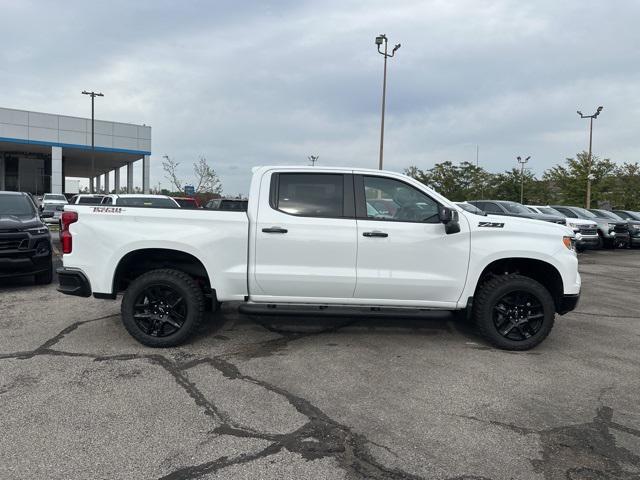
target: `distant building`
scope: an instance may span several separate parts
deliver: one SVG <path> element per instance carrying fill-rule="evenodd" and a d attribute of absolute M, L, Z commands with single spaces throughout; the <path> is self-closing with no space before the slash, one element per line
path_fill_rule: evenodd
<path fill-rule="evenodd" d="M 0 108 L 0 190 L 24 191 L 36 194 L 47 193 L 64 193 L 65 177 L 81 177 L 88 178 L 97 191 L 116 189 L 127 186 L 128 191 L 133 190 L 133 163 L 142 159 L 143 192 L 148 193 L 150 186 L 149 182 L 151 143 L 151 126 L 95 120 L 95 156 L 94 169 L 91 168 L 91 119 L 4 108 Z M 127 177 L 121 182 L 119 168 L 127 166 Z"/>

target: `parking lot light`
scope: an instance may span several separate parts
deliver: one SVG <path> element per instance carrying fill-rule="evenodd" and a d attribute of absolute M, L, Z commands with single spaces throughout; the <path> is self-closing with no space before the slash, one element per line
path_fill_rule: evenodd
<path fill-rule="evenodd" d="M 587 179 L 586 197 L 585 202 L 585 208 L 589 209 L 591 201 L 591 186 L 592 176 L 591 172 L 592 164 L 592 143 L 593 121 L 596 117 L 597 118 L 603 109 L 603 106 L 598 106 L 596 112 L 591 115 L 585 115 L 580 111 L 578 109 L 577 114 L 583 119 L 588 118 L 590 119 L 589 134 L 588 166 Z"/>
<path fill-rule="evenodd" d="M 377 46 L 378 53 L 384 56 L 383 90 L 382 95 L 381 129 L 380 139 L 379 160 L 379 169 L 383 170 L 383 154 L 384 132 L 385 111 L 386 95 L 387 59 L 393 57 L 395 53 L 401 46 L 401 44 L 396 44 L 390 53 L 388 53 L 387 46 L 388 40 L 385 34 L 381 34 L 376 37 L 375 42 Z M 384 51 L 381 51 L 381 47 L 384 43 Z"/>

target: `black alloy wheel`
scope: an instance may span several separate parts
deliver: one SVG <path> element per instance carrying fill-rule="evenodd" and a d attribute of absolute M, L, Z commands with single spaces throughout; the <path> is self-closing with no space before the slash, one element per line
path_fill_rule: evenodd
<path fill-rule="evenodd" d="M 149 271 L 139 276 L 130 283 L 124 294 L 121 308 L 123 325 L 132 336 L 141 343 L 150 347 L 158 348 L 175 347 L 187 341 L 197 330 L 204 316 L 205 300 L 202 289 L 191 276 L 184 272 L 171 269 L 159 269 Z"/>
<path fill-rule="evenodd" d="M 169 284 L 156 283 L 146 286 L 139 294 L 135 300 L 133 317 L 136 324 L 145 334 L 155 337 L 165 337 L 173 334 L 182 328 L 188 314 L 188 307 L 182 294 Z"/>
<path fill-rule="evenodd" d="M 483 282 L 478 289 L 474 298 L 472 309 L 472 318 L 480 334 L 490 343 L 498 348 L 509 350 L 527 350 L 533 348 L 544 340 L 553 328 L 556 307 L 554 300 L 547 288 L 539 282 L 529 277 L 515 274 L 497 275 Z"/>
<path fill-rule="evenodd" d="M 541 329 L 544 319 L 544 310 L 542 304 L 539 299 L 529 292 L 525 291 L 514 291 L 508 293 L 498 300 L 493 308 L 493 322 L 498 332 L 504 337 L 510 340 L 517 341 L 525 340 L 535 335 Z"/>

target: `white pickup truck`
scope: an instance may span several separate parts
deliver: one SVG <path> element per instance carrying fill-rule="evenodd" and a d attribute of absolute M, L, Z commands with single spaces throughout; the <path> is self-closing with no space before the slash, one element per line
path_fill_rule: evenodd
<path fill-rule="evenodd" d="M 551 331 L 556 313 L 564 314 L 577 306 L 581 283 L 572 230 L 560 225 L 515 217 L 490 218 L 469 213 L 412 178 L 393 172 L 359 169 L 304 167 L 262 167 L 254 169 L 247 212 L 79 205 L 66 206 L 62 218 L 63 267 L 58 270 L 59 291 L 66 294 L 114 299 L 123 291 L 121 312 L 125 328 L 140 342 L 153 348 L 180 345 L 195 331 L 207 308 L 216 309 L 220 302 L 240 302 L 240 312 L 277 315 L 296 314 L 367 316 L 410 314 L 424 310 L 453 310 L 471 317 L 488 342 L 502 349 L 526 350 L 540 343 Z"/>

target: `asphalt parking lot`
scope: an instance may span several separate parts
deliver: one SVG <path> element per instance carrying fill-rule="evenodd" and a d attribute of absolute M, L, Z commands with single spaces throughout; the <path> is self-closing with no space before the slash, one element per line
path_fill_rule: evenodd
<path fill-rule="evenodd" d="M 153 351 L 138 344 L 124 331 L 119 319 L 119 302 L 69 297 L 56 293 L 55 285 L 36 287 L 28 281 L 0 285 L 0 479 L 170 479 L 267 478 L 290 479 L 640 479 L 640 251 L 590 251 L 580 256 L 584 290 L 578 310 L 558 319 L 550 337 L 535 350 L 522 353 L 499 351 L 487 346 L 467 327 L 454 321 L 449 314 L 435 314 L 423 319 L 369 320 L 329 322 L 311 319 L 270 320 L 240 316 L 231 305 L 210 318 L 194 342 L 180 348 Z"/>

